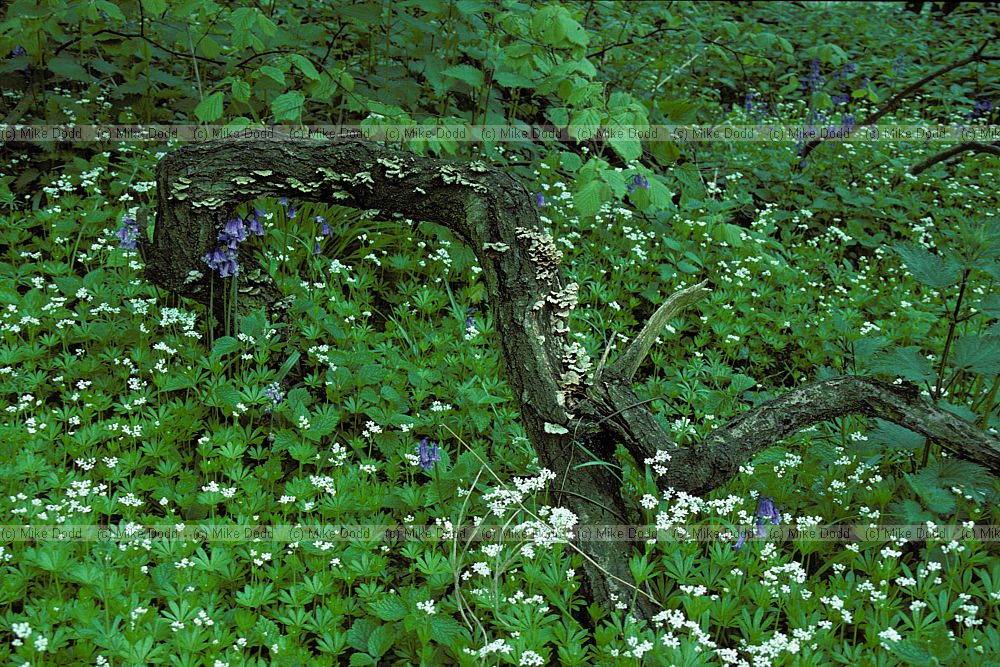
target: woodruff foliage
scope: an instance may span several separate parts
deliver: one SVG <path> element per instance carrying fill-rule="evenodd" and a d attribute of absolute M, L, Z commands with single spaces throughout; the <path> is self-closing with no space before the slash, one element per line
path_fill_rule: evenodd
<path fill-rule="evenodd" d="M 297 296 L 297 328 L 269 336 L 268 322 L 250 317 L 207 350 L 197 335 L 205 319 L 141 282 L 137 257 L 115 247 L 147 231 L 122 220 L 146 203 L 160 145 L 7 145 L 3 147 L 0 314 L 0 393 L 8 405 L 0 431 L 6 522 L 83 524 L 314 523 L 470 524 L 506 497 L 489 490 L 533 468 L 496 356 L 491 315 L 467 316 L 484 298 L 470 255 L 446 234 L 412 231 L 371 214 L 309 204 L 257 202 L 264 237 L 248 239 L 285 292 Z M 731 541 L 632 543 L 631 573 L 667 610 L 658 627 L 639 627 L 614 610 L 589 608 L 575 589 L 583 561 L 564 545 L 524 550 L 517 544 L 407 542 L 383 552 L 383 542 L 238 543 L 159 540 L 127 546 L 85 541 L 4 544 L 0 654 L 14 664 L 181 664 L 258 662 L 384 664 L 513 663 L 715 665 L 769 655 L 773 664 L 858 663 L 871 656 L 881 664 L 995 664 L 1000 637 L 981 620 L 995 615 L 1000 574 L 995 543 L 972 539 L 885 540 L 857 545 L 801 540 L 760 546 L 755 525 L 780 513 L 783 524 L 998 522 L 995 478 L 897 426 L 850 417 L 758 456 L 730 486 L 702 500 L 660 495 L 644 461 L 609 461 L 649 523 L 680 525 L 703 519 L 733 524 Z M 915 15 L 894 4 L 616 3 L 416 2 L 247 6 L 230 2 L 11 2 L 0 25 L 3 115 L 12 122 L 556 124 L 583 138 L 598 128 L 653 124 L 786 122 L 841 127 L 862 123 L 908 85 L 984 47 L 984 14 L 974 5 L 946 15 Z M 512 170 L 530 188 L 581 292 L 574 330 L 591 354 L 638 329 L 666 293 L 709 276 L 716 286 L 699 314 L 674 321 L 642 369 L 646 394 L 679 443 L 694 446 L 718 424 L 804 380 L 851 372 L 907 382 L 984 429 L 996 428 L 999 360 L 997 158 L 979 154 L 908 177 L 904 172 L 944 145 L 825 142 L 808 152 L 805 143 L 653 143 L 623 138 L 509 146 L 415 139 L 402 146 L 417 153 L 489 160 Z M 882 123 L 997 124 L 997 61 L 970 61 L 903 97 Z M 548 477 L 541 473 L 517 486 L 533 493 Z M 282 386 L 294 366 L 302 385 Z"/>

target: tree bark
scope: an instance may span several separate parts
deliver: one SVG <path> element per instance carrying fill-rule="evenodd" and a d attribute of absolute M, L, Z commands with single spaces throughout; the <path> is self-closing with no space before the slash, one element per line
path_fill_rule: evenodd
<path fill-rule="evenodd" d="M 569 316 L 576 303 L 576 285 L 564 283 L 560 268 L 561 254 L 541 224 L 531 195 L 510 174 L 481 162 L 459 163 L 422 157 L 366 143 L 337 143 L 302 140 L 242 140 L 209 142 L 185 147 L 164 156 L 157 168 L 158 206 L 153 242 L 140 239 L 148 279 L 174 292 L 209 305 L 212 280 L 201 258 L 215 247 L 218 231 L 239 203 L 261 197 L 286 197 L 381 210 L 386 218 L 398 214 L 410 220 L 435 222 L 448 228 L 472 248 L 481 266 L 508 382 L 519 405 L 522 422 L 542 465 L 560 476 L 555 501 L 577 514 L 580 524 L 615 525 L 637 523 L 638 513 L 623 501 L 619 482 L 605 465 L 578 466 L 586 461 L 581 445 L 605 462 L 613 460 L 616 445 L 622 443 L 640 466 L 663 449 L 672 457 L 666 474 L 657 480 L 661 488 L 703 494 L 725 483 L 757 452 L 814 423 L 853 413 L 882 417 L 947 444 L 996 473 L 1000 470 L 1000 441 L 906 389 L 861 377 L 843 377 L 797 388 L 727 422 L 696 448 L 677 448 L 630 386 L 633 376 L 665 322 L 709 291 L 705 282 L 680 291 L 665 302 L 620 356 L 608 366 L 606 350 L 591 378 L 592 363 L 585 350 L 570 337 Z M 615 596 L 629 604 L 634 615 L 648 619 L 658 610 L 658 601 L 634 587 L 627 563 L 628 550 L 612 542 L 585 543 L 585 595 L 602 606 L 613 609 Z M 242 313 L 261 308 L 280 318 L 287 303 L 253 257 L 241 249 L 238 288 L 253 297 L 238 300 Z"/>

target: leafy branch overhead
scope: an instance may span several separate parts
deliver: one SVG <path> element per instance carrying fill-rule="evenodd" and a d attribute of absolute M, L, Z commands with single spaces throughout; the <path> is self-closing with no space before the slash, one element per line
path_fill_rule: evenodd
<path fill-rule="evenodd" d="M 582 450 L 610 462 L 619 443 L 639 462 L 669 461 L 658 486 L 701 495 L 727 482 L 752 455 L 815 423 L 855 413 L 896 423 L 948 446 L 963 457 L 1000 473 L 1000 440 L 920 397 L 914 389 L 860 377 L 841 377 L 796 388 L 728 421 L 696 447 L 678 448 L 631 386 L 634 376 L 666 322 L 709 292 L 707 281 L 682 289 L 667 300 L 616 359 L 605 349 L 596 370 L 586 350 L 571 335 L 571 314 L 578 301 L 578 285 L 563 280 L 560 252 L 538 218 L 534 197 L 507 172 L 482 162 L 455 163 L 361 143 L 250 140 L 213 142 L 185 147 L 163 157 L 157 169 L 158 203 L 155 231 L 151 244 L 139 233 L 139 248 L 146 260 L 146 275 L 153 283 L 221 310 L 223 289 L 212 290 L 212 277 L 203 275 L 204 257 L 213 251 L 222 226 L 240 203 L 262 197 L 292 197 L 380 211 L 385 218 L 436 222 L 451 230 L 473 250 L 482 270 L 505 371 L 520 410 L 521 420 L 543 466 L 563 476 L 563 488 L 574 489 L 557 500 L 588 524 L 614 524 L 637 513 L 622 498 L 620 481 L 603 465 L 583 465 Z M 265 309 L 280 318 L 287 307 L 278 289 L 242 248 L 233 252 L 242 269 L 232 278 L 239 292 L 254 295 L 238 302 L 241 310 Z M 631 576 L 612 542 L 597 542 L 586 565 L 588 591 L 594 600 L 606 604 Z M 649 618 L 653 612 L 652 597 L 638 596 L 636 614 Z"/>

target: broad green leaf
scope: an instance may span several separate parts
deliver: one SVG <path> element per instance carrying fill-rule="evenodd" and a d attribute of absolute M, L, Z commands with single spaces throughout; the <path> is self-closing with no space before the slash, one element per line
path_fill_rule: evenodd
<path fill-rule="evenodd" d="M 234 100 L 245 103 L 248 103 L 251 90 L 249 83 L 238 78 L 233 78 L 231 84 L 231 94 Z"/>
<path fill-rule="evenodd" d="M 914 450 L 922 448 L 925 440 L 923 436 L 896 424 L 879 419 L 877 419 L 877 428 L 867 434 L 868 443 L 895 449 Z"/>
<path fill-rule="evenodd" d="M 298 120 L 301 116 L 305 100 L 304 95 L 298 91 L 292 91 L 281 95 L 272 102 L 271 106 L 275 121 Z"/>
<path fill-rule="evenodd" d="M 579 110 L 573 114 L 569 129 L 572 136 L 585 141 L 595 138 L 601 122 L 601 115 L 597 109 L 591 108 L 588 108 Z"/>
<path fill-rule="evenodd" d="M 159 17 L 166 11 L 167 7 L 166 0 L 142 0 L 141 4 L 145 12 L 154 17 Z"/>
<path fill-rule="evenodd" d="M 289 59 L 308 79 L 315 80 L 319 79 L 319 73 L 309 59 L 299 54 L 290 54 Z"/>
<path fill-rule="evenodd" d="M 285 80 L 284 73 L 279 69 L 273 66 L 266 65 L 259 68 L 259 72 L 283 86 L 285 85 Z"/>
<path fill-rule="evenodd" d="M 600 209 L 605 200 L 607 185 L 597 180 L 592 180 L 581 187 L 574 193 L 573 202 L 577 212 L 582 217 L 588 217 L 596 214 Z"/>
<path fill-rule="evenodd" d="M 212 122 L 221 118 L 223 114 L 223 104 L 224 96 L 222 92 L 215 92 L 205 98 L 195 107 L 194 112 L 197 119 L 202 122 Z"/>
<path fill-rule="evenodd" d="M 484 77 L 482 72 L 478 69 L 470 65 L 461 64 L 449 67 L 443 70 L 441 74 L 460 80 L 474 88 L 478 88 L 482 86 L 484 82 Z"/>
<path fill-rule="evenodd" d="M 915 475 L 904 473 L 907 482 L 914 491 L 920 498 L 926 508 L 935 514 L 946 515 L 954 512 L 956 504 L 954 494 L 950 491 L 940 487 L 935 476 L 926 469 Z"/>
<path fill-rule="evenodd" d="M 623 127 L 613 127 L 609 129 L 612 137 L 608 141 L 612 148 L 625 160 L 630 162 L 639 158 L 642 153 L 642 145 L 638 138 L 629 138 Z"/>

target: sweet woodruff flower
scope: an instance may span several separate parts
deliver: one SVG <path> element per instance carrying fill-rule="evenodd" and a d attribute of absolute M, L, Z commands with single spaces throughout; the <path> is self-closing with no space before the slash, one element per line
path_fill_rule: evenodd
<path fill-rule="evenodd" d="M 429 445 L 429 439 L 425 436 L 420 442 L 418 448 L 418 454 L 421 467 L 425 470 L 430 470 L 435 462 L 439 461 L 440 457 L 437 444 Z"/>
<path fill-rule="evenodd" d="M 119 239 L 119 248 L 132 250 L 136 249 L 136 245 L 139 237 L 139 232 L 137 223 L 129 217 L 125 217 L 122 221 L 122 226 L 116 233 Z"/>

